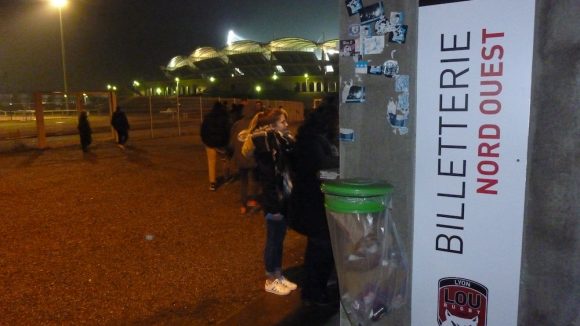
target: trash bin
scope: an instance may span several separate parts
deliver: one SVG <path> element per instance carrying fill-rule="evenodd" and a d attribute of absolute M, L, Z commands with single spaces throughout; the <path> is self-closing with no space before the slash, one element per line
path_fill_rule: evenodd
<path fill-rule="evenodd" d="M 325 204 L 333 251 L 339 283 L 342 306 L 352 325 L 371 325 L 405 303 L 407 294 L 408 264 L 395 224 L 390 213 L 390 205 L 393 188 L 389 184 L 379 181 L 360 179 L 342 179 L 323 182 L 322 190 L 325 194 Z"/>

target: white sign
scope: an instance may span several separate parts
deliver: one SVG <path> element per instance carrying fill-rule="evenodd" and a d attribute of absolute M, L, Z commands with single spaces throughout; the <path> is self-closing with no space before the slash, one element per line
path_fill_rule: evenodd
<path fill-rule="evenodd" d="M 420 0 L 418 43 L 417 111 L 413 255 L 412 326 L 442 325 L 505 326 L 516 325 L 517 321 L 529 125 L 535 0 L 482 0 L 462 1 Z"/>

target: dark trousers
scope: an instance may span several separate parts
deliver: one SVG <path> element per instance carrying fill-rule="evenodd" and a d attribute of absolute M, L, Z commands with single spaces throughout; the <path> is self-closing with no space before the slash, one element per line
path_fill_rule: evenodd
<path fill-rule="evenodd" d="M 117 130 L 118 138 L 118 144 L 123 145 L 126 143 L 129 137 L 128 132 L 127 130 Z"/>
<path fill-rule="evenodd" d="M 334 260 L 332 250 L 331 242 L 329 238 L 320 238 L 308 237 L 304 263 L 305 277 L 302 293 L 302 298 L 317 300 L 327 295 L 327 283 L 334 268 Z"/>
<path fill-rule="evenodd" d="M 267 218 L 266 223 L 267 231 L 265 248 L 264 253 L 264 258 L 266 273 L 270 276 L 280 277 L 281 272 L 283 253 L 283 244 L 286 233 L 286 222 L 283 220 L 272 220 Z"/>

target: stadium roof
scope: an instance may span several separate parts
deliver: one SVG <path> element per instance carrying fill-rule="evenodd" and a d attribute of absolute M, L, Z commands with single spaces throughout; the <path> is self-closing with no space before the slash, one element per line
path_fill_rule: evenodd
<path fill-rule="evenodd" d="M 236 41 L 220 50 L 210 47 L 201 47 L 196 49 L 188 56 L 176 56 L 162 69 L 170 73 L 193 77 L 213 76 L 220 77 L 240 76 L 261 77 L 271 76 L 275 73 L 280 75 L 297 76 L 307 73 L 311 75 L 322 75 L 329 71 L 338 71 L 338 39 L 317 43 L 306 39 L 289 37 L 274 40 L 269 43 L 264 43 L 248 40 Z M 333 70 L 328 69 L 327 66 L 332 66 Z"/>

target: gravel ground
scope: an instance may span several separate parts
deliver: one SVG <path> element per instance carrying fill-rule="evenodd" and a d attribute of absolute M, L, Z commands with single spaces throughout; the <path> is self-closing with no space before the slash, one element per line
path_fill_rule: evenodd
<path fill-rule="evenodd" d="M 0 154 L 0 325 L 202 325 L 218 323 L 263 293 L 263 273 L 262 252 L 265 234 L 262 214 L 243 216 L 238 214 L 239 182 L 220 187 L 217 192 L 208 192 L 205 152 L 193 136 L 147 140 L 136 140 L 123 152 L 111 143 L 97 143 L 89 154 L 83 154 L 78 146 Z M 300 265 L 305 240 L 297 234 L 289 232 L 286 241 L 285 268 Z"/>

